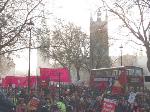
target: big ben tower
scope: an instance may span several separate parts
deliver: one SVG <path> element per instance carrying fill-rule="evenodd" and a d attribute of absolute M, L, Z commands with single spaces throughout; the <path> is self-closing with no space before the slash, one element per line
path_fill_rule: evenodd
<path fill-rule="evenodd" d="M 101 17 L 101 13 L 100 9 L 98 9 L 97 14 L 97 20 L 95 21 L 94 22 L 92 16 L 90 19 L 90 61 L 91 69 L 98 68 L 100 68 L 109 67 L 110 63 L 109 52 L 108 35 L 107 20 L 107 11 L 106 13 L 105 20 L 102 21 Z"/>

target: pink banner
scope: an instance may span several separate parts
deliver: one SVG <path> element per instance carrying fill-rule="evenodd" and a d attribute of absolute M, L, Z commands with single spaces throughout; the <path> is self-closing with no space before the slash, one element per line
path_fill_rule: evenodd
<path fill-rule="evenodd" d="M 2 85 L 4 87 L 10 87 L 11 86 L 12 88 L 12 85 L 15 85 L 15 87 L 27 87 L 28 85 L 28 77 L 20 76 L 6 76 L 4 80 L 3 78 Z M 36 76 L 30 76 L 30 87 L 34 87 L 36 83 Z"/>
<path fill-rule="evenodd" d="M 55 68 L 57 69 L 53 68 L 55 69 L 47 68 L 40 68 L 40 79 L 43 80 L 47 80 L 57 82 L 61 81 L 59 82 L 68 82 L 66 83 L 71 82 L 70 76 L 69 72 L 67 68 Z"/>

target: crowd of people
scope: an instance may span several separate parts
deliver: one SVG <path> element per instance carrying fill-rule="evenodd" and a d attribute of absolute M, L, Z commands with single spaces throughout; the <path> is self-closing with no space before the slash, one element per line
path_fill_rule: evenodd
<path fill-rule="evenodd" d="M 0 108 L 0 112 L 10 112 L 8 105 L 12 108 L 11 112 L 108 112 L 106 108 L 106 110 L 104 110 L 106 104 L 104 103 L 104 99 L 109 99 L 115 101 L 115 111 L 112 110 L 112 112 L 150 112 L 150 94 L 149 90 L 145 90 L 145 92 L 135 91 L 134 88 L 133 88 L 127 92 L 123 95 L 113 95 L 111 94 L 111 90 L 108 90 L 102 91 L 96 88 L 87 87 L 83 85 L 81 86 L 72 84 L 68 86 L 61 86 L 60 88 L 56 86 L 46 87 L 47 88 L 30 89 L 30 95 L 28 92 L 28 88 L 10 88 L 12 87 L 6 88 L 1 88 L 1 94 L 4 93 L 8 94 L 6 95 L 1 95 Z M 11 104 L 9 103 L 4 102 L 3 98 L 6 97 L 9 101 L 13 102 Z M 4 103 L 6 104 L 1 104 Z"/>

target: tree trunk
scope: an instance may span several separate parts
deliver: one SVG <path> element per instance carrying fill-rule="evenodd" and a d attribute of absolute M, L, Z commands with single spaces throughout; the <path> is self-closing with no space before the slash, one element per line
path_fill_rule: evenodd
<path fill-rule="evenodd" d="M 81 80 L 80 79 L 80 77 L 79 73 L 80 69 L 78 68 L 76 68 L 77 76 L 77 81 Z"/>
<path fill-rule="evenodd" d="M 150 47 L 146 47 L 147 52 L 146 50 L 147 54 L 147 66 L 149 73 L 150 71 Z"/>

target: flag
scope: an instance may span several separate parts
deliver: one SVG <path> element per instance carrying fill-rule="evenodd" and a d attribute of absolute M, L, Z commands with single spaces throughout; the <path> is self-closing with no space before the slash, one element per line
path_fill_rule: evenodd
<path fill-rule="evenodd" d="M 122 70 L 118 79 L 119 83 L 123 86 L 127 83 L 127 75 L 126 70 Z"/>
<path fill-rule="evenodd" d="M 69 72 L 67 68 L 40 68 L 40 78 L 41 80 L 45 80 L 45 81 L 49 79 L 49 81 L 60 82 L 58 81 L 62 82 L 65 82 L 70 83 L 71 81 Z"/>

